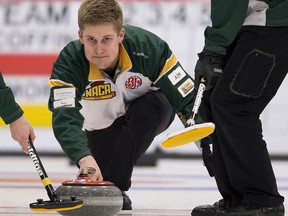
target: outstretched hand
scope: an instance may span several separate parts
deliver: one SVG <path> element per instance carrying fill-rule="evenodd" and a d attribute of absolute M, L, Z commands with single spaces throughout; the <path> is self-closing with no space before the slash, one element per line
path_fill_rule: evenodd
<path fill-rule="evenodd" d="M 94 173 L 89 174 L 89 178 L 93 181 L 103 181 L 103 177 L 100 169 L 96 161 L 93 156 L 89 155 L 90 156 L 86 156 L 80 159 L 78 163 L 79 167 L 79 172 L 77 173 L 77 177 L 78 177 L 83 169 L 88 167 L 92 167 L 96 169 L 96 172 Z"/>

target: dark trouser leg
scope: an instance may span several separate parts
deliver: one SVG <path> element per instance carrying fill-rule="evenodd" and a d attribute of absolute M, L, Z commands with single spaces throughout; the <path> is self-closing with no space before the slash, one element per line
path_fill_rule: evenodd
<path fill-rule="evenodd" d="M 112 182 L 122 190 L 128 190 L 131 183 L 130 181 L 134 165 L 142 154 L 143 155 L 151 144 L 155 136 L 166 130 L 175 117 L 175 113 L 167 98 L 159 91 L 155 92 L 150 92 L 132 102 L 126 114 L 118 120 L 110 128 L 106 130 L 104 135 L 98 141 L 96 137 L 90 146 L 97 142 L 103 145 L 98 149 L 100 144 L 96 144 L 97 148 L 92 146 L 92 152 L 97 162 L 100 166 L 104 179 Z"/>
<path fill-rule="evenodd" d="M 229 181 L 229 177 L 228 177 L 224 167 L 225 167 L 225 165 L 217 136 L 216 132 L 213 133 L 213 134 L 208 137 L 211 139 L 206 138 L 201 140 L 201 144 L 207 144 L 212 143 L 213 149 L 213 168 L 215 176 L 216 180 L 218 179 L 218 176 L 222 176 L 219 178 L 221 178 L 218 182 L 218 186 L 219 190 L 225 201 L 226 202 L 222 204 L 226 207 L 230 207 L 235 206 L 240 202 L 238 193 L 231 185 Z M 213 90 L 209 90 L 204 93 L 200 109 L 199 108 L 199 113 L 202 119 L 207 122 L 213 122 L 215 123 L 213 115 L 211 108 L 211 96 L 213 92 Z M 209 141 L 212 140 L 212 142 Z M 215 174 L 216 171 L 217 174 Z"/>
<path fill-rule="evenodd" d="M 243 31 L 236 47 L 228 63 L 225 68 L 224 73 L 214 89 L 211 99 L 213 116 L 216 128 L 214 137 L 212 136 L 215 172 L 215 176 L 218 188 L 224 198 L 231 197 L 235 203 L 239 200 L 245 203 L 254 203 L 266 206 L 273 206 L 283 203 L 283 197 L 279 195 L 265 140 L 264 142 L 262 135 L 262 126 L 259 117 L 266 106 L 276 93 L 287 73 L 288 69 L 287 58 L 288 54 L 288 50 L 287 46 L 283 46 L 288 36 L 288 28 L 277 28 L 273 29 L 257 27 L 247 27 L 247 31 Z M 256 49 L 252 50 L 251 47 Z"/>
<path fill-rule="evenodd" d="M 110 160 L 115 144 L 119 138 L 121 134 L 121 128 L 124 123 L 124 116 L 121 116 L 113 122 L 113 124 L 107 128 L 99 130 L 90 131 L 86 131 L 87 138 L 88 142 L 88 145 L 91 150 L 92 155 L 93 155 L 97 162 L 99 167 L 100 167 L 102 174 L 106 169 Z"/>

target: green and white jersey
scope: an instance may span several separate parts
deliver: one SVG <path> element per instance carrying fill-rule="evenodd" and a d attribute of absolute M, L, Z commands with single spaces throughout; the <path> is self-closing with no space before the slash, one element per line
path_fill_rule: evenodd
<path fill-rule="evenodd" d="M 134 26 L 124 26 L 126 33 L 124 39 L 120 45 L 120 58 L 118 67 L 113 78 L 93 65 L 89 63 L 84 54 L 84 48 L 78 39 L 68 44 L 61 52 L 54 65 L 51 77 L 48 83 L 51 87 L 49 103 L 49 108 L 53 113 L 53 127 L 55 136 L 68 156 L 74 161 L 78 162 L 82 157 L 90 154 L 87 145 L 86 136 L 82 129 L 83 126 L 88 131 L 106 128 L 110 126 L 117 118 L 125 114 L 130 102 L 150 91 L 154 91 L 161 90 L 167 97 L 171 103 L 179 117 L 189 118 L 191 112 L 191 108 L 194 96 L 194 84 L 193 80 L 183 68 L 165 41 L 164 41 L 154 34 L 150 32 Z"/>
<path fill-rule="evenodd" d="M 211 2 L 211 14 L 212 26 L 206 28 L 205 33 L 205 45 L 204 49 L 207 50 L 222 54 L 226 54 L 226 47 L 230 45 L 242 27 L 243 26 L 267 26 L 271 27 L 288 26 L 288 0 L 215 0 Z"/>
<path fill-rule="evenodd" d="M 6 124 L 9 124 L 13 122 L 22 116 L 24 112 L 23 111 L 19 105 L 15 102 L 14 96 L 12 90 L 8 87 L 7 87 L 5 83 L 1 71 L 0 73 L 0 116 Z"/>

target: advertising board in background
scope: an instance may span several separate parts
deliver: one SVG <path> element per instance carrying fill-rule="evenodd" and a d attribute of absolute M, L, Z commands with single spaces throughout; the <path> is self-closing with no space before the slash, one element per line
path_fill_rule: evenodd
<path fill-rule="evenodd" d="M 7 84 L 11 87 L 19 104 L 23 107 L 25 114 L 34 127 L 37 134 L 37 142 L 39 142 L 39 149 L 45 151 L 61 151 L 60 147 L 54 137 L 51 127 L 51 114 L 47 107 L 49 92 L 48 81 L 54 61 L 63 47 L 72 40 L 77 39 L 78 26 L 77 21 L 77 13 L 81 0 L 12 0 L 6 1 L 0 0 L 0 69 L 3 73 Z M 197 58 L 197 53 L 201 51 L 203 46 L 203 33 L 206 26 L 210 25 L 209 12 L 210 0 L 119 0 L 124 12 L 124 23 L 142 27 L 155 33 L 166 40 L 187 72 L 193 76 L 193 71 Z M 275 153 L 288 154 L 288 145 L 282 145 L 288 137 L 288 114 L 287 110 L 288 104 L 284 94 L 288 89 L 288 85 L 285 81 L 278 94 L 261 117 L 263 121 L 264 138 L 271 143 L 268 147 Z M 12 144 L 6 144 L 13 142 L 7 126 L 0 122 L 0 151 L 11 150 L 20 151 L 19 146 Z M 167 151 L 185 152 L 190 151 L 199 152 L 195 145 L 185 146 Z M 183 127 L 177 119 L 168 130 L 173 131 Z M 155 139 L 151 149 L 159 147 L 162 134 Z"/>

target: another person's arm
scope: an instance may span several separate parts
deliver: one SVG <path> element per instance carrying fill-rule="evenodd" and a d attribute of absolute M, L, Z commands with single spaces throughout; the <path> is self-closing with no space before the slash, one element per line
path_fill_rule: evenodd
<path fill-rule="evenodd" d="M 22 115 L 22 116 L 10 124 L 10 129 L 12 138 L 19 143 L 22 148 L 23 152 L 28 153 L 28 141 L 29 137 L 29 135 L 33 142 L 34 141 L 36 136 L 32 127 L 28 120 Z"/>
<path fill-rule="evenodd" d="M 24 113 L 20 106 L 16 103 L 12 90 L 8 87 L 7 87 L 5 83 L 1 71 L 0 74 L 0 116 L 7 125 L 9 124 L 12 138 L 19 143 L 25 153 L 28 153 L 28 143 L 29 135 L 31 138 L 33 142 L 35 139 L 35 135 L 34 131 L 32 127 L 28 121 L 23 115 Z"/>

